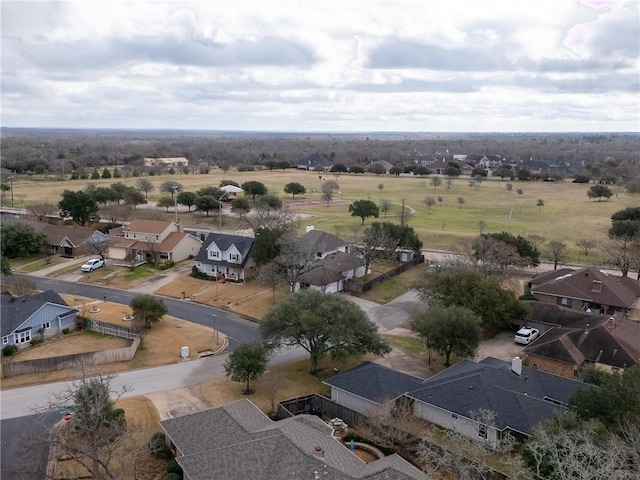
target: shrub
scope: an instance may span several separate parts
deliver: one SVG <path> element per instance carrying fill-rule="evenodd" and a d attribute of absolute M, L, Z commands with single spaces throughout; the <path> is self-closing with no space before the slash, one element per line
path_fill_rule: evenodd
<path fill-rule="evenodd" d="M 172 454 L 169 448 L 166 443 L 166 435 L 162 432 L 155 432 L 151 437 L 148 443 L 148 446 L 151 453 L 158 458 L 171 458 Z"/>
<path fill-rule="evenodd" d="M 202 272 L 199 271 L 195 265 L 192 267 L 192 271 L 190 275 L 194 278 L 206 280 L 210 278 L 206 273 Z"/>
<path fill-rule="evenodd" d="M 237 170 L 239 171 L 237 172 L 255 171 L 255 166 L 253 165 L 238 165 Z"/>
<path fill-rule="evenodd" d="M 181 475 L 174 473 L 169 473 L 166 478 L 168 479 L 166 480 L 182 480 L 183 477 Z"/>
<path fill-rule="evenodd" d="M 64 328 L 62 331 L 63 334 L 66 335 L 70 333 L 72 331 L 68 328 Z"/>
<path fill-rule="evenodd" d="M 531 301 L 536 300 L 536 297 L 530 293 L 526 293 L 518 297 L 519 300 L 527 301 Z"/>
<path fill-rule="evenodd" d="M 12 344 L 5 346 L 2 350 L 2 354 L 5 356 L 11 356 L 15 354 L 18 350 L 18 346 Z"/>
<path fill-rule="evenodd" d="M 172 459 L 172 460 L 168 462 L 166 469 L 167 473 L 170 474 L 174 474 L 179 475 L 179 479 L 183 477 L 183 470 L 175 459 Z"/>
<path fill-rule="evenodd" d="M 40 338 L 32 338 L 30 341 L 31 346 L 34 346 L 39 344 L 43 342 L 44 341 Z"/>

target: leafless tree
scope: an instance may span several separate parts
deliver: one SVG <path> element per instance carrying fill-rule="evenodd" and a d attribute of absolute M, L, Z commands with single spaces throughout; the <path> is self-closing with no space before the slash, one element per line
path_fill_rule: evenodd
<path fill-rule="evenodd" d="M 238 211 L 239 219 L 255 232 L 262 228 L 267 228 L 284 232 L 291 232 L 297 227 L 297 221 L 295 213 L 289 209 L 286 205 L 280 208 L 272 208 L 267 205 L 259 204 L 255 208 L 248 212 L 242 211 Z"/>
<path fill-rule="evenodd" d="M 639 278 L 640 276 L 640 237 L 633 240 L 634 241 L 624 238 L 616 240 L 611 240 L 602 248 L 607 258 L 606 263 L 610 266 L 619 269 L 623 277 L 627 277 L 629 272 L 634 269 L 639 270 Z"/>
<path fill-rule="evenodd" d="M 500 273 L 504 274 L 512 267 L 519 267 L 526 266 L 526 260 L 521 257 L 514 246 L 493 238 L 488 238 L 484 236 L 479 236 L 472 239 L 465 240 L 461 240 L 459 244 L 469 257 L 469 263 L 487 275 Z"/>
<path fill-rule="evenodd" d="M 104 260 L 108 252 L 110 247 L 114 245 L 115 239 L 109 236 L 103 236 L 97 237 L 94 235 L 86 243 L 92 253 L 98 255 Z"/>
<path fill-rule="evenodd" d="M 479 231 L 479 235 L 482 235 L 487 226 L 487 223 L 483 220 L 479 220 L 477 223 Z"/>
<path fill-rule="evenodd" d="M 549 242 L 547 251 L 548 257 L 554 264 L 554 270 L 556 270 L 559 263 L 565 259 L 567 255 L 567 245 L 563 242 L 559 240 L 553 240 Z"/>
<path fill-rule="evenodd" d="M 358 431 L 365 437 L 371 440 L 375 443 L 381 446 L 402 451 L 407 451 L 411 445 L 415 443 L 419 432 L 416 426 L 420 424 L 420 420 L 414 416 L 412 404 L 408 401 L 401 397 L 395 404 L 391 403 L 392 398 L 387 400 L 383 399 L 377 402 L 381 405 L 368 412 L 364 421 L 358 425 Z"/>
<path fill-rule="evenodd" d="M 124 205 L 118 204 L 110 204 L 106 206 L 99 209 L 99 213 L 101 218 L 108 220 L 112 225 L 116 224 L 120 222 L 128 220 L 131 214 L 131 210 Z M 173 202 L 170 204 L 173 205 Z"/>
<path fill-rule="evenodd" d="M 431 185 L 434 186 L 434 190 L 435 189 L 442 184 L 442 179 L 439 177 L 432 177 L 430 181 Z"/>
<path fill-rule="evenodd" d="M 387 214 L 391 207 L 391 201 L 390 201 L 386 199 L 382 199 L 380 202 L 380 210 L 383 212 L 384 216 L 385 218 Z"/>
<path fill-rule="evenodd" d="M 365 271 L 369 272 L 372 262 L 376 259 L 381 259 L 386 260 L 391 258 L 395 252 L 396 246 L 396 241 L 388 235 L 384 229 L 370 227 L 366 229 L 360 241 L 355 243 L 353 248 L 362 258 L 365 263 Z"/>
<path fill-rule="evenodd" d="M 27 211 L 36 217 L 39 221 L 43 221 L 48 222 L 48 217 L 52 216 L 58 213 L 58 208 L 54 205 L 50 203 L 46 202 L 47 203 L 38 203 L 27 206 Z"/>
<path fill-rule="evenodd" d="M 68 458 L 84 467 L 93 478 L 101 478 L 116 479 L 118 474 L 113 470 L 112 460 L 120 442 L 114 441 L 125 433 L 126 429 L 123 411 L 115 408 L 115 403 L 128 389 L 124 388 L 120 391 L 112 391 L 110 385 L 111 377 L 99 375 L 91 377 L 87 376 L 82 366 L 82 376 L 66 390 L 54 395 L 46 410 L 72 410 L 71 420 L 62 425 L 56 425 L 51 428 L 48 435 L 48 444 L 58 458 Z"/>
<path fill-rule="evenodd" d="M 325 180 L 322 184 L 321 190 L 322 192 L 322 197 L 325 202 L 329 204 L 333 198 L 334 191 L 340 189 L 339 185 L 336 181 L 330 180 Z"/>
<path fill-rule="evenodd" d="M 576 246 L 580 248 L 585 256 L 589 256 L 590 251 L 596 246 L 596 242 L 590 239 L 581 239 L 576 242 Z"/>
<path fill-rule="evenodd" d="M 268 394 L 272 412 L 277 412 L 277 408 L 278 396 L 281 390 L 287 386 L 288 382 L 286 375 L 281 369 L 270 369 L 262 375 L 258 381 L 259 389 Z"/>
<path fill-rule="evenodd" d="M 526 236 L 526 239 L 533 245 L 536 250 L 540 250 L 541 246 L 546 242 L 546 238 L 543 236 L 536 234 L 531 234 Z"/>
<path fill-rule="evenodd" d="M 282 235 L 279 241 L 280 249 L 280 254 L 274 259 L 273 263 L 284 279 L 289 286 L 291 291 L 293 292 L 300 279 L 303 274 L 311 271 L 313 262 L 316 258 L 316 252 L 300 241 L 300 239 L 291 233 L 287 233 Z"/>
<path fill-rule="evenodd" d="M 34 295 L 37 291 L 35 285 L 25 276 L 16 275 L 12 275 L 10 279 L 9 285 L 9 289 L 14 295 L 19 297 L 26 296 Z"/>
<path fill-rule="evenodd" d="M 461 196 L 457 197 L 457 203 L 459 204 L 459 208 L 463 208 L 462 207 L 465 202 L 465 198 Z"/>
<path fill-rule="evenodd" d="M 436 204 L 436 199 L 433 197 L 428 196 L 424 198 L 423 202 L 427 207 L 429 211 L 430 209 L 430 208 Z"/>
<path fill-rule="evenodd" d="M 149 193 L 154 190 L 154 186 L 152 182 L 147 178 L 142 177 L 144 178 L 139 178 L 136 182 L 136 187 L 141 191 L 145 193 L 145 198 L 147 198 L 148 194 Z M 166 193 L 172 193 L 173 195 L 173 191 L 169 192 Z"/>
<path fill-rule="evenodd" d="M 258 283 L 268 286 L 272 291 L 272 298 L 274 305 L 276 300 L 276 291 L 284 284 L 284 280 L 280 266 L 277 262 L 269 262 L 259 267 L 256 279 Z"/>

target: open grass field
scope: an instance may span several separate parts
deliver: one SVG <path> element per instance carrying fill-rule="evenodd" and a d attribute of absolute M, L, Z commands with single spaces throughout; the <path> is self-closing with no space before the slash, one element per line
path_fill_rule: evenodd
<path fill-rule="evenodd" d="M 240 183 L 252 180 L 262 181 L 271 192 L 281 197 L 296 213 L 305 214 L 299 224 L 302 232 L 306 224 L 314 224 L 316 229 L 336 234 L 346 239 L 360 236 L 362 232 L 373 220 L 369 218 L 361 225 L 361 220 L 350 216 L 348 209 L 350 203 L 359 199 L 369 199 L 379 204 L 383 199 L 391 202 L 392 208 L 378 220 L 401 221 L 403 200 L 405 205 L 405 219 L 418 233 L 426 248 L 453 249 L 458 239 L 479 234 L 478 221 L 485 222 L 485 233 L 507 231 L 515 235 L 537 234 L 549 239 L 563 240 L 570 248 L 571 259 L 578 260 L 580 251 L 574 244 L 578 239 L 589 238 L 601 243 L 606 241 L 612 213 L 627 207 L 640 205 L 640 195 L 633 196 L 621 191 L 609 200 L 597 201 L 586 196 L 589 185 L 566 182 L 528 182 L 512 181 L 513 191 L 506 190 L 507 181 L 488 179 L 477 188 L 470 188 L 468 178 L 456 178 L 449 189 L 444 182 L 436 188 L 431 183 L 429 177 L 379 175 L 340 175 L 292 170 L 243 172 L 214 170 L 208 175 L 167 175 L 147 177 L 157 187 L 149 195 L 150 202 L 168 194 L 159 191 L 160 184 L 171 179 L 182 184 L 185 191 L 194 191 L 205 186 L 216 186 L 224 179 L 230 179 Z M 80 190 L 90 183 L 106 186 L 115 183 L 114 179 L 104 180 L 81 180 L 61 182 L 38 182 L 21 180 L 14 182 L 15 206 L 22 207 L 32 203 L 47 201 L 57 204 L 64 189 Z M 209 217 L 180 210 L 180 217 L 185 224 L 199 223 L 217 227 L 219 218 L 214 212 Z M 322 199 L 319 192 L 323 179 L 334 180 L 341 186 L 328 206 Z M 135 215 L 171 220 L 175 218 L 173 210 L 143 208 L 139 205 Z M 293 199 L 283 191 L 284 184 L 297 181 L 306 187 L 308 193 L 302 198 Z M 223 219 L 224 229 L 243 228 L 226 208 Z M 433 197 L 437 203 L 428 210 L 424 202 L 425 197 Z M 118 179 L 128 185 L 135 186 L 136 178 Z M 544 201 L 544 207 L 537 206 L 539 198 Z"/>

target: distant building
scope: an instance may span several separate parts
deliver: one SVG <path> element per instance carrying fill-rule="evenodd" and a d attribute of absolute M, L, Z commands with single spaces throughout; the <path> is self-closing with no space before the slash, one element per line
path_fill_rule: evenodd
<path fill-rule="evenodd" d="M 188 159 L 184 157 L 164 157 L 160 158 L 144 157 L 144 165 L 147 167 L 153 167 L 157 166 L 168 167 L 188 167 L 189 163 Z"/>

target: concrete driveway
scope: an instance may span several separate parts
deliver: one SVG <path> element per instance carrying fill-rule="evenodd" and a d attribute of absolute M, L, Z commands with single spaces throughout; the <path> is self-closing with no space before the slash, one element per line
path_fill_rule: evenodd
<path fill-rule="evenodd" d="M 479 346 L 477 354 L 474 360 L 479 361 L 487 357 L 493 357 L 510 362 L 516 355 L 522 356 L 522 351 L 526 346 L 514 343 L 514 332 L 510 331 L 502 331 L 492 338 L 481 342 Z"/>

